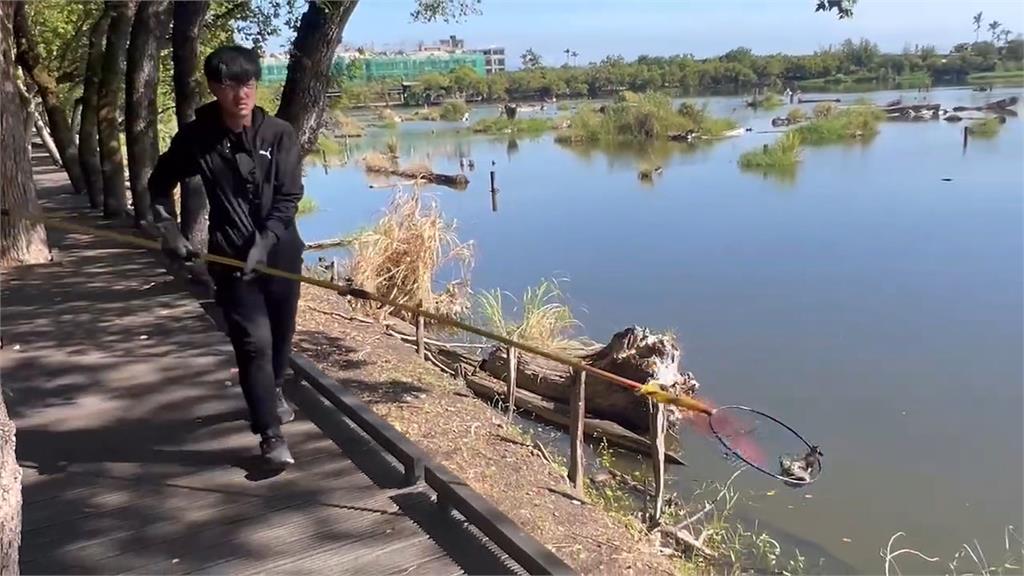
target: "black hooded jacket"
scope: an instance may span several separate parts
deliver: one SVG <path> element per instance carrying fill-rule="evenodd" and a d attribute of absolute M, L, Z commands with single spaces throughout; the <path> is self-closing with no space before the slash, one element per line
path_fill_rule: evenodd
<path fill-rule="evenodd" d="M 154 205 L 160 205 L 170 214 L 175 214 L 171 193 L 179 181 L 197 175 L 201 177 L 209 203 L 209 253 L 244 260 L 254 240 L 256 231 L 273 233 L 277 241 L 268 261 L 272 266 L 283 258 L 290 261 L 301 257 L 303 243 L 295 226 L 295 217 L 303 192 L 300 152 L 294 129 L 287 122 L 269 115 L 260 107 L 254 108 L 251 126 L 235 134 L 223 122 L 216 101 L 197 108 L 195 119 L 183 126 L 173 138 L 169 148 L 160 156 L 147 183 Z"/>

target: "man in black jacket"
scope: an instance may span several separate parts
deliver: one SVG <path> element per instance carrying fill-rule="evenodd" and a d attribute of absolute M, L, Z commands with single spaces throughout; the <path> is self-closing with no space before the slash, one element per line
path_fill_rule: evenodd
<path fill-rule="evenodd" d="M 251 49 L 228 45 L 212 52 L 204 61 L 204 74 L 215 100 L 197 109 L 194 121 L 182 126 L 166 152 L 160 156 L 148 182 L 158 224 L 164 232 L 163 249 L 173 257 L 185 259 L 195 254 L 175 226 L 172 192 L 180 180 L 199 175 L 209 202 L 209 253 L 246 261 L 243 271 L 215 264 L 210 266 L 218 304 L 224 314 L 239 369 L 239 380 L 248 408 L 252 432 L 261 436 L 260 449 L 268 464 L 282 468 L 294 462 L 279 426 L 295 417 L 279 391 L 288 366 L 299 293 L 298 282 L 258 273 L 256 266 L 263 265 L 299 274 L 304 244 L 293 221 L 303 192 L 300 153 L 296 135 L 289 123 L 271 116 L 254 104 L 261 73 L 259 58 Z"/>

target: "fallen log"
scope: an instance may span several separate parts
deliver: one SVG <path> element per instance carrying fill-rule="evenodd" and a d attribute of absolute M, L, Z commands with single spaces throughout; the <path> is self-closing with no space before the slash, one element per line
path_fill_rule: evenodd
<path fill-rule="evenodd" d="M 806 103 L 821 103 L 825 102 L 838 103 L 842 102 L 840 98 L 808 98 L 806 99 L 802 98 L 798 98 L 797 102 L 801 104 Z"/>
<path fill-rule="evenodd" d="M 645 328 L 634 326 L 616 333 L 606 346 L 581 358 L 584 363 L 640 383 L 655 381 L 674 394 L 693 395 L 699 386 L 691 373 L 679 373 L 680 350 L 673 337 L 662 334 L 654 334 Z M 649 410 L 648 401 L 631 390 L 591 374 L 587 380 L 585 404 L 588 414 L 613 421 L 640 435 L 649 432 Z M 567 366 L 522 352 L 518 357 L 516 379 L 518 388 L 561 403 L 568 403 L 573 385 L 572 376 Z M 503 346 L 492 350 L 480 367 L 494 378 L 504 381 L 507 376 L 507 356 Z M 684 415 L 680 408 L 668 407 L 668 420 L 670 425 L 677 425 Z"/>
<path fill-rule="evenodd" d="M 974 111 L 985 111 L 1001 113 L 1016 105 L 1019 101 L 1018 96 L 1012 96 L 990 102 L 980 106 L 955 106 L 952 110 L 953 112 Z"/>
<path fill-rule="evenodd" d="M 306 251 L 313 251 L 342 246 L 346 246 L 351 243 L 351 238 L 345 237 L 340 238 L 335 238 L 316 241 L 306 243 L 304 249 Z"/>
<path fill-rule="evenodd" d="M 461 190 L 467 188 L 470 180 L 463 173 L 451 175 L 434 172 L 429 166 L 421 165 L 415 165 L 403 167 L 398 166 L 393 158 L 386 158 L 382 155 L 376 154 L 364 157 L 364 165 L 367 172 L 397 176 L 420 182 L 427 182 Z"/>
<path fill-rule="evenodd" d="M 910 112 L 917 114 L 924 112 L 937 112 L 941 109 L 941 105 L 937 103 L 932 103 L 928 104 L 920 104 L 902 105 L 883 107 L 882 111 L 891 116 L 894 115 L 905 115 L 905 113 Z"/>

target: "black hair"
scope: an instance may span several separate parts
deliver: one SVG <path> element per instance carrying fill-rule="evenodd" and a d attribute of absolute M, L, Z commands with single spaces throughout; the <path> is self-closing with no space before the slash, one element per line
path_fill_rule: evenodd
<path fill-rule="evenodd" d="M 235 45 L 229 45 L 217 48 L 206 57 L 203 67 L 205 77 L 208 81 L 222 84 L 232 82 L 243 84 L 252 80 L 259 81 L 261 77 L 261 69 L 259 56 L 253 49 Z"/>

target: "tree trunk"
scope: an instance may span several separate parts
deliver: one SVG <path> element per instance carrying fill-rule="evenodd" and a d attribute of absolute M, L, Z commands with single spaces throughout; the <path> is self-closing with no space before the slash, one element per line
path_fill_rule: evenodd
<path fill-rule="evenodd" d="M 82 97 L 80 97 L 75 99 L 71 119 L 71 129 L 76 149 L 76 155 L 77 157 L 77 152 L 79 140 L 79 132 L 81 127 L 82 107 Z M 83 179 L 84 177 L 84 170 L 83 172 Z"/>
<path fill-rule="evenodd" d="M 22 472 L 16 458 L 16 429 L 13 421 L 9 418 L 5 404 L 2 387 L 0 387 L 0 576 L 14 576 L 19 573 L 18 554 L 20 543 L 22 498 L 21 491 L 21 482 Z"/>
<path fill-rule="evenodd" d="M 103 192 L 103 215 L 109 218 L 122 218 L 127 210 L 124 163 L 120 141 L 119 116 L 125 71 L 127 45 L 130 33 L 134 6 L 134 0 L 107 0 L 108 5 L 113 5 L 103 58 L 102 73 L 98 90 L 97 113 Z"/>
<path fill-rule="evenodd" d="M 29 152 L 29 133 L 25 130 L 27 114 L 16 83 L 11 31 L 11 3 L 3 1 L 0 5 L 0 50 L 2 57 L 0 64 L 0 123 L 0 195 L 0 205 L 9 212 L 0 223 L 0 267 L 47 262 L 50 256 L 44 226 L 37 221 L 26 220 L 23 215 L 41 213 L 33 182 Z M 15 517 L 8 507 L 16 503 L 15 496 L 1 489 L 10 488 L 2 483 L 11 479 L 6 469 L 6 444 L 0 444 L 0 521 Z M 17 572 L 17 564 L 5 568 L 4 561 L 17 557 L 17 540 L 11 552 L 9 526 L 4 522 L 0 526 L 0 574 Z"/>
<path fill-rule="evenodd" d="M 103 189 L 102 174 L 98 144 L 97 105 L 99 80 L 102 70 L 105 42 L 112 12 L 108 4 L 100 14 L 90 31 L 90 39 L 83 90 L 81 120 L 78 149 L 81 163 L 86 181 L 90 204 L 94 208 L 102 207 Z"/>
<path fill-rule="evenodd" d="M 690 373 L 679 374 L 680 351 L 674 339 L 667 335 L 654 334 L 644 328 L 632 327 L 616 333 L 605 347 L 583 358 L 584 363 L 643 384 L 655 379 L 671 393 L 693 395 L 699 385 Z M 587 413 L 616 422 L 637 433 L 647 433 L 650 426 L 648 400 L 633 391 L 593 375 L 587 375 L 585 406 Z M 569 368 L 561 364 L 522 352 L 517 357 L 517 387 L 562 403 L 568 403 L 573 385 L 573 379 Z M 504 346 L 494 349 L 483 364 L 483 369 L 494 378 L 505 379 L 508 368 Z M 683 416 L 677 408 L 669 407 L 669 420 L 673 425 Z"/>
<path fill-rule="evenodd" d="M 41 225 L 25 221 L 17 216 L 20 210 L 38 209 L 26 142 L 28 136 L 23 129 L 25 113 L 15 84 L 11 21 L 12 4 L 4 1 L 0 6 L 0 103 L 0 151 L 0 207 L 11 211 L 11 216 L 0 216 L 0 266 L 17 264 L 23 262 L 44 261 L 49 257 L 45 232 Z M 21 470 L 16 459 L 16 431 L 5 405 L 3 388 L 0 382 L 0 575 L 16 576 L 19 572 L 19 555 L 22 499 L 21 490 Z"/>
<path fill-rule="evenodd" d="M 128 51 L 126 71 L 125 126 L 130 187 L 133 201 L 135 222 L 138 227 L 152 219 L 147 182 L 159 154 L 157 89 L 159 78 L 159 57 L 162 41 L 166 36 L 171 6 L 170 0 L 154 0 L 141 2 L 134 19 Z"/>
<path fill-rule="evenodd" d="M 335 2 L 310 2 L 306 11 L 303 15 L 292 46 L 286 81 L 282 93 L 277 116 L 291 123 L 296 131 L 303 156 L 308 154 L 316 145 L 323 122 L 323 115 L 326 104 L 326 94 L 330 87 L 331 73 L 335 50 L 341 41 L 343 31 L 359 0 L 340 0 Z"/>
<path fill-rule="evenodd" d="M 51 136 L 48 128 L 36 111 L 30 101 L 29 112 L 37 134 L 42 142 L 44 147 L 56 166 L 63 167 L 63 162 L 56 144 Z"/>
<path fill-rule="evenodd" d="M 202 24 L 210 5 L 208 0 L 193 1 L 175 0 L 173 8 L 172 47 L 173 77 L 176 116 L 179 128 L 193 119 L 200 102 L 199 63 L 199 39 L 202 29 Z M 180 183 L 181 215 L 181 232 L 196 250 L 205 251 L 207 244 L 207 222 L 209 209 L 205 191 L 199 178 L 194 177 Z"/>
<path fill-rule="evenodd" d="M 14 17 L 13 26 L 16 44 L 16 59 L 27 77 L 36 85 L 53 139 L 65 170 L 76 193 L 83 194 L 87 191 L 85 176 L 79 161 L 78 152 L 66 112 L 60 103 L 56 82 L 41 62 L 41 58 L 29 24 L 25 3 L 17 1 L 14 5 Z"/>

